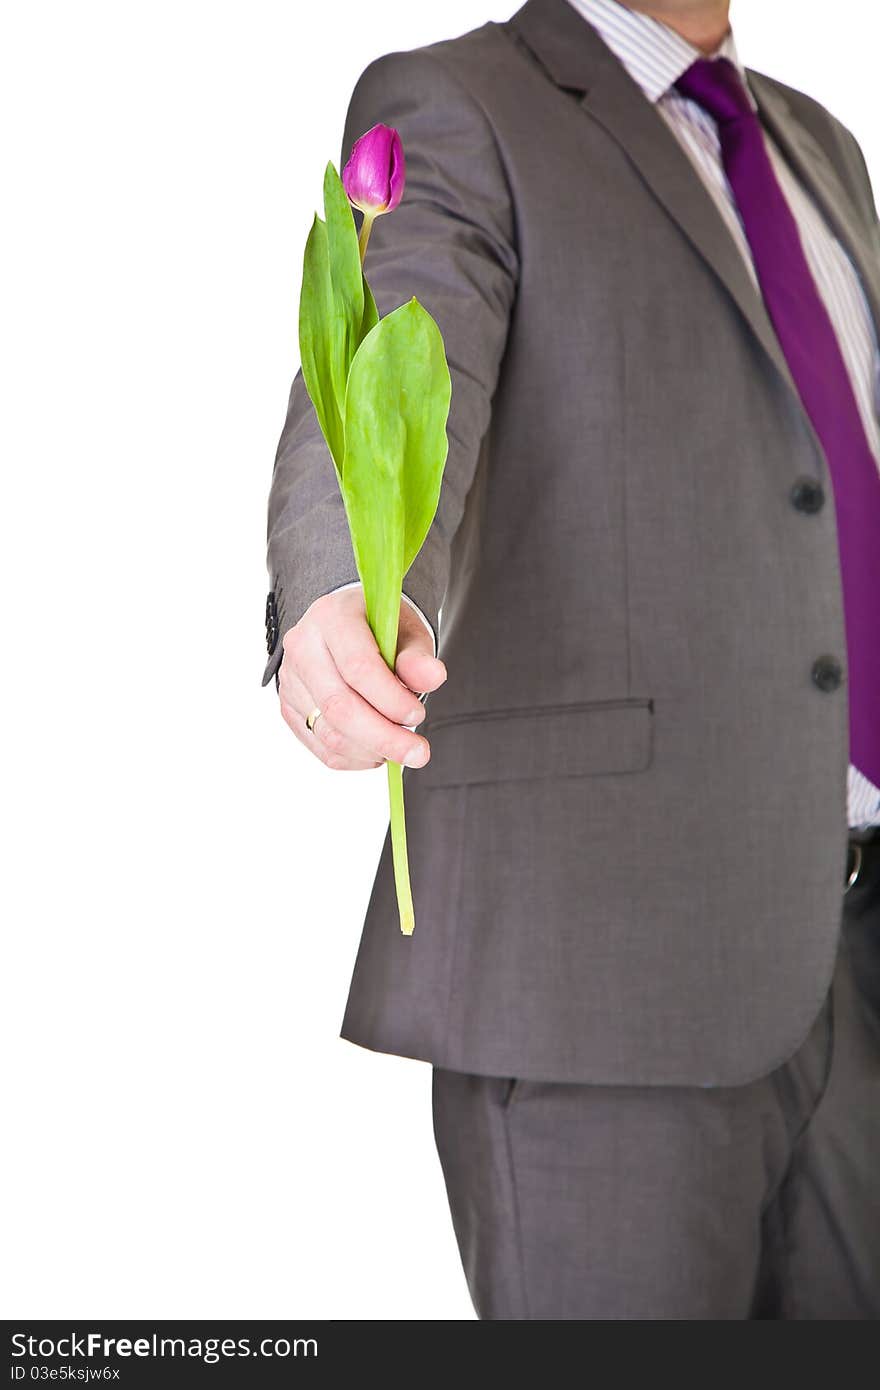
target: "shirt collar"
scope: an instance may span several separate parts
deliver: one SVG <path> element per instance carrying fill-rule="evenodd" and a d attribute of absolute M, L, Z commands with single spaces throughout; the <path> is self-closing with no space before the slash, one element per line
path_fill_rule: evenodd
<path fill-rule="evenodd" d="M 613 0 L 568 0 L 574 9 L 596 30 L 649 100 L 654 104 L 660 100 L 694 61 L 702 57 L 725 57 L 735 64 L 748 90 L 745 71 L 740 61 L 731 29 L 713 54 L 707 56 L 665 24 Z"/>

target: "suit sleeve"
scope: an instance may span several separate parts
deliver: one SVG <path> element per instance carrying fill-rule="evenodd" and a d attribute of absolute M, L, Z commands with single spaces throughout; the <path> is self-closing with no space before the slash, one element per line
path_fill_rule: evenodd
<path fill-rule="evenodd" d="M 519 271 L 512 200 L 494 134 L 482 107 L 441 59 L 424 49 L 387 54 L 368 65 L 357 80 L 348 108 L 341 148 L 340 171 L 357 137 L 380 121 L 398 129 L 404 146 L 407 183 L 398 209 L 375 220 L 365 260 L 366 274 L 382 317 L 415 295 L 436 320 L 443 336 L 453 383 L 448 429 L 449 448 L 437 513 L 424 544 L 406 576 L 404 589 L 438 636 L 440 610 L 449 580 L 451 543 L 461 520 L 491 411 L 491 404 L 506 340 Z M 277 606 L 276 641 L 262 680 L 267 685 L 281 661 L 283 637 L 317 597 L 358 577 L 346 519 L 331 457 L 320 430 L 299 369 L 292 384 L 286 420 L 277 449 L 269 497 L 267 565 Z"/>
<path fill-rule="evenodd" d="M 878 223 L 878 215 L 871 177 L 868 168 L 861 146 L 851 132 L 847 132 L 860 178 L 863 194 L 864 206 L 868 221 L 875 236 L 875 241 L 880 241 Z"/>
<path fill-rule="evenodd" d="M 836 143 L 836 149 L 829 146 L 826 140 L 820 139 L 835 166 L 836 170 L 847 186 L 857 206 L 864 216 L 871 235 L 877 240 L 880 236 L 880 229 L 871 178 L 861 146 L 851 130 L 823 107 L 813 102 L 815 109 L 821 112 L 830 127 Z"/>

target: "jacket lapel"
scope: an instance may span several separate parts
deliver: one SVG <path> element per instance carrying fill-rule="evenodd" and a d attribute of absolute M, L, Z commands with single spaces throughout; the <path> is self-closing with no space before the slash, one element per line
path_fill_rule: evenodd
<path fill-rule="evenodd" d="M 797 396 L 796 388 L 764 304 L 739 251 L 702 180 L 671 130 L 597 33 L 566 0 L 529 0 L 508 20 L 557 85 L 578 94 L 584 112 L 599 123 L 625 151 L 646 184 L 727 289 L 777 370 Z M 860 226 L 859 217 L 827 158 L 769 81 L 749 72 L 762 118 L 807 187 L 814 194 L 859 271 L 876 320 L 880 325 L 880 270 Z"/>
<path fill-rule="evenodd" d="M 614 67 L 604 68 L 581 98 L 582 107 L 624 148 L 647 185 L 727 289 L 767 353 L 790 386 L 795 387 L 771 321 L 741 253 L 705 185 L 675 135 L 618 62 Z"/>
<path fill-rule="evenodd" d="M 529 0 L 509 21 L 557 85 L 577 93 L 584 112 L 600 124 L 625 151 L 645 183 L 728 290 L 780 374 L 794 391 L 794 383 L 766 310 L 738 248 L 696 170 L 669 127 L 598 34 L 566 0 Z"/>
<path fill-rule="evenodd" d="M 805 126 L 797 120 L 782 92 L 766 76 L 748 70 L 748 76 L 764 125 L 803 185 L 812 196 L 852 262 L 860 280 L 873 317 L 875 329 L 880 339 L 880 260 L 865 231 L 863 220 L 827 154 Z"/>

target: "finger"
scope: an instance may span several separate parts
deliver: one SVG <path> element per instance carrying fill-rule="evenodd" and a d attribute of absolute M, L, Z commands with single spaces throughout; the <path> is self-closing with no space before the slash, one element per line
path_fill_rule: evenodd
<path fill-rule="evenodd" d="M 315 730 L 309 730 L 305 722 L 306 716 L 318 706 L 305 685 L 296 675 L 292 674 L 279 693 L 282 705 L 282 714 L 302 743 L 325 762 L 330 752 L 317 736 Z M 344 765 L 353 768 L 374 768 L 383 765 L 384 760 L 377 757 L 347 737 L 333 752 L 335 768 Z M 322 717 L 315 721 L 315 728 Z M 285 707 L 289 713 L 289 719 L 285 712 Z"/>
<path fill-rule="evenodd" d="M 282 697 L 281 704 L 282 716 L 296 738 L 309 752 L 330 769 L 354 771 L 374 769 L 383 765 L 383 760 L 369 757 L 354 756 L 331 749 L 316 737 L 316 733 L 308 731 L 304 718 L 300 711 L 291 707 Z M 322 720 L 323 716 L 316 721 L 315 731 Z"/>
<path fill-rule="evenodd" d="M 305 729 L 305 718 L 317 705 L 307 687 L 293 669 L 292 661 L 286 671 L 282 668 L 282 677 L 279 687 L 279 695 L 281 702 L 290 707 L 295 713 L 299 714 Z"/>
<path fill-rule="evenodd" d="M 314 756 L 331 768 L 345 770 L 373 769 L 383 765 L 384 760 L 348 740 L 337 749 L 331 750 L 318 739 L 313 729 L 309 729 L 306 723 L 306 716 L 318 707 L 309 689 L 295 672 L 295 656 L 292 646 L 285 650 L 285 658 L 280 668 L 279 695 L 282 716 L 299 742 Z"/>
<path fill-rule="evenodd" d="M 337 751 L 346 739 L 350 739 L 373 755 L 417 768 L 428 761 L 430 750 L 427 740 L 387 718 L 346 682 L 321 634 L 312 629 L 303 639 L 297 650 L 296 673 L 312 694 L 323 715 L 314 728 L 322 743 L 333 752 Z"/>
<path fill-rule="evenodd" d="M 419 646 L 402 643 L 398 650 L 395 663 L 395 671 L 400 680 L 413 691 L 427 694 L 439 688 L 447 679 L 447 670 L 444 662 Z"/>
<path fill-rule="evenodd" d="M 323 632 L 324 640 L 339 672 L 346 684 L 358 693 L 376 710 L 395 724 L 412 726 L 425 718 L 425 709 L 414 692 L 416 688 L 408 685 L 391 670 L 382 655 L 366 619 L 360 619 L 349 613 L 343 616 L 337 624 L 328 625 Z M 430 635 L 422 628 L 425 641 L 430 643 Z"/>
<path fill-rule="evenodd" d="M 437 688 L 447 680 L 447 670 L 444 662 L 433 655 L 434 639 L 419 616 L 407 606 L 402 605 L 395 669 L 396 674 L 406 687 L 426 695 Z"/>

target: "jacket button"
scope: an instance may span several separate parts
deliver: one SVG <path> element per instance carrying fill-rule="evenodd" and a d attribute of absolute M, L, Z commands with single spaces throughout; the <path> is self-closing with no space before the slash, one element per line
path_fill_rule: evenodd
<path fill-rule="evenodd" d="M 824 503 L 824 490 L 821 483 L 816 479 L 806 475 L 796 479 L 790 490 L 790 499 L 795 508 L 806 513 L 813 514 L 819 511 Z"/>
<path fill-rule="evenodd" d="M 828 693 L 838 688 L 843 680 L 843 672 L 840 664 L 832 655 L 823 655 L 816 659 L 813 664 L 811 673 L 814 684 L 824 693 Z"/>
<path fill-rule="evenodd" d="M 267 594 L 265 616 L 266 642 L 269 655 L 273 654 L 278 638 L 278 619 L 276 595 L 274 589 Z"/>

